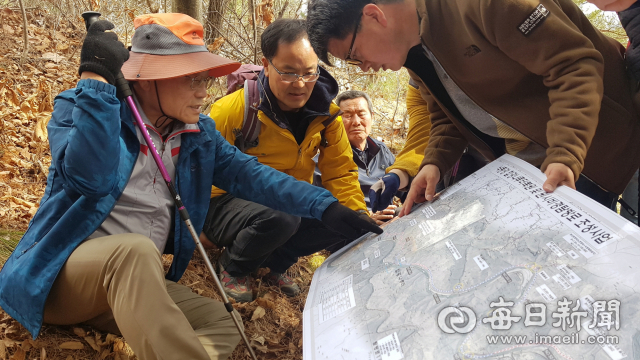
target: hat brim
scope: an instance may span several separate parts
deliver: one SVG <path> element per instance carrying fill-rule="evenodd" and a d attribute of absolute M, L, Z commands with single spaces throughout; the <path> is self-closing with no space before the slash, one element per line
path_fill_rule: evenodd
<path fill-rule="evenodd" d="M 239 68 L 241 64 L 209 52 L 198 52 L 174 55 L 156 55 L 134 52 L 130 52 L 130 58 L 122 65 L 122 72 L 126 80 L 132 81 L 141 80 L 156 80 L 169 79 L 201 72 L 209 70 L 209 76 L 218 77 L 226 76 Z"/>

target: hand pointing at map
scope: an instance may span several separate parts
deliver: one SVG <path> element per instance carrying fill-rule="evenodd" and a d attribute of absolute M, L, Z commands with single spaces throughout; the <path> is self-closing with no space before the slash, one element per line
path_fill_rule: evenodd
<path fill-rule="evenodd" d="M 414 203 L 420 203 L 426 201 L 431 201 L 435 195 L 435 189 L 440 177 L 439 167 L 429 164 L 423 167 L 411 183 L 411 187 L 399 216 L 401 217 L 410 213 Z M 547 168 L 545 172 L 547 179 L 543 185 L 543 189 L 547 192 L 553 192 L 558 186 L 565 185 L 575 190 L 575 178 L 573 173 L 570 168 L 563 164 L 559 163 L 551 163 Z"/>
<path fill-rule="evenodd" d="M 436 186 L 440 178 L 440 172 L 438 167 L 431 164 L 429 164 L 424 166 L 413 180 L 411 184 L 411 187 L 403 206 L 402 210 L 399 215 L 401 217 L 410 213 L 414 203 L 419 203 L 432 200 L 435 194 Z"/>

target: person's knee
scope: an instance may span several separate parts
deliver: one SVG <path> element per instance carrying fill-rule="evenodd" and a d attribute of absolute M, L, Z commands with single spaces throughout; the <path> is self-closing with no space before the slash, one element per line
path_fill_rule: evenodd
<path fill-rule="evenodd" d="M 298 229 L 300 224 L 301 219 L 299 217 L 291 215 L 278 211 L 274 215 L 277 220 L 276 228 L 283 233 L 288 235 L 287 239 L 293 235 Z"/>
<path fill-rule="evenodd" d="M 207 314 L 201 314 L 208 319 L 195 328 L 195 332 L 203 346 L 212 359 L 227 359 L 242 339 L 238 329 L 230 314 L 226 309 L 222 310 L 217 306 L 208 306 Z M 238 312 L 234 309 L 234 315 L 238 321 L 238 325 L 244 332 L 244 327 L 240 316 Z M 220 307 L 224 308 L 223 304 L 217 303 Z"/>
<path fill-rule="evenodd" d="M 129 234 L 123 240 L 114 253 L 114 256 L 119 257 L 124 261 L 130 261 L 136 264 L 143 265 L 141 264 L 151 262 L 161 264 L 159 250 L 152 240 L 145 236 L 137 234 Z"/>
<path fill-rule="evenodd" d="M 269 209 L 269 213 L 262 216 L 259 221 L 259 227 L 263 230 L 272 231 L 278 234 L 278 236 L 284 243 L 298 230 L 301 221 L 300 217 L 295 216 L 279 211 Z"/>
<path fill-rule="evenodd" d="M 122 243 L 126 246 L 129 247 L 132 252 L 144 254 L 149 253 L 157 253 L 158 250 L 154 242 L 149 238 L 143 235 L 137 234 L 131 234 L 127 236 L 126 242 Z"/>

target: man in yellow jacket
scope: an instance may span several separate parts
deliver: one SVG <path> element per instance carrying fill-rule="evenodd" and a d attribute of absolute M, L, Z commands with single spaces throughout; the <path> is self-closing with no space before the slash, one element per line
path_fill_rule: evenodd
<path fill-rule="evenodd" d="M 357 167 L 353 160 L 351 148 L 342 123 L 339 119 L 325 126 L 324 121 L 338 113 L 339 107 L 331 102 L 338 92 L 338 84 L 327 71 L 318 66 L 318 59 L 307 38 L 304 20 L 282 19 L 271 24 L 262 35 L 261 44 L 264 70 L 259 74 L 258 87 L 260 95 L 258 118 L 261 126 L 257 146 L 246 149 L 246 153 L 257 157 L 258 161 L 303 181 L 311 182 L 315 165 L 312 159 L 319 151 L 319 166 L 322 173 L 322 184 L 344 205 L 369 219 L 363 195 L 359 187 Z M 264 280 L 279 287 L 286 295 L 295 296 L 301 291 L 286 273 L 287 269 L 296 262 L 299 256 L 305 256 L 329 247 L 339 247 L 357 238 L 360 234 L 345 235 L 328 229 L 318 220 L 292 216 L 255 203 L 259 199 L 238 199 L 214 186 L 206 222 L 201 237 L 203 242 L 225 248 L 219 262 L 220 277 L 227 294 L 240 302 L 252 300 L 252 280 L 250 274 L 260 267 L 268 267 L 271 271 Z M 238 130 L 243 128 L 245 105 L 245 88 L 220 99 L 213 105 L 210 114 L 223 137 L 233 144 Z M 321 141 L 321 131 L 326 141 Z"/>

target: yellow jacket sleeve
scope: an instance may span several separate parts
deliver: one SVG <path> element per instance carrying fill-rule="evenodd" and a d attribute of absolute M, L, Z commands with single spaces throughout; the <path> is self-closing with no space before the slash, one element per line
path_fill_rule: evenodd
<path fill-rule="evenodd" d="M 230 144 L 234 144 L 235 140 L 235 135 L 232 133 L 234 128 L 242 127 L 244 112 L 244 91 L 237 91 L 218 100 L 212 105 L 209 116 L 213 119 L 216 125 L 216 128 L 221 134 Z M 219 196 L 226 193 L 225 191 L 214 186 L 212 186 L 211 197 Z"/>
<path fill-rule="evenodd" d="M 424 151 L 428 144 L 429 140 L 431 127 L 430 114 L 426 102 L 422 97 L 419 89 L 409 84 L 408 88 L 406 100 L 407 111 L 409 116 L 409 128 L 406 142 L 403 148 L 397 156 L 394 164 L 386 169 L 387 173 L 394 169 L 401 170 L 405 172 L 412 178 L 416 176 L 420 169 L 420 165 L 424 156 Z"/>

